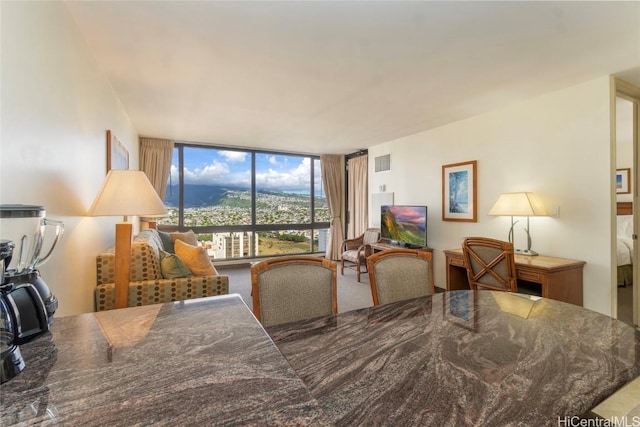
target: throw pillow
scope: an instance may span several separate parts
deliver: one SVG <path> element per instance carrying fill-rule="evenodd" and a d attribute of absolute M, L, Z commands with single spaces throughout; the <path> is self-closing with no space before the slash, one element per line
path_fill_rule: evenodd
<path fill-rule="evenodd" d="M 164 251 L 165 251 L 172 254 L 175 253 L 174 245 L 173 240 L 170 233 L 164 232 L 158 230 L 158 233 L 161 239 Z"/>
<path fill-rule="evenodd" d="M 218 274 L 209 257 L 206 250 L 202 247 L 190 245 L 180 240 L 174 242 L 176 253 L 184 262 L 194 276 L 216 276 Z"/>
<path fill-rule="evenodd" d="M 175 240 L 180 240 L 188 244 L 193 246 L 197 246 L 198 242 L 197 237 L 193 231 L 194 230 L 188 230 L 190 231 L 179 233 L 181 232 L 176 232 L 170 233 L 171 238 L 174 243 L 175 246 Z"/>
<path fill-rule="evenodd" d="M 160 257 L 161 271 L 164 278 L 168 279 L 189 277 L 193 276 L 190 270 L 180 258 L 178 255 L 167 252 L 160 250 Z"/>

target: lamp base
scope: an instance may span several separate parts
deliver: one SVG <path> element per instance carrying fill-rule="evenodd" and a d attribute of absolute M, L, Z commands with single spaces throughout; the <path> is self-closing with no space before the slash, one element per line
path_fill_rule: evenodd
<path fill-rule="evenodd" d="M 533 256 L 537 256 L 540 255 L 536 252 L 532 250 L 528 249 L 516 249 L 515 252 L 515 254 L 520 255 Z"/>

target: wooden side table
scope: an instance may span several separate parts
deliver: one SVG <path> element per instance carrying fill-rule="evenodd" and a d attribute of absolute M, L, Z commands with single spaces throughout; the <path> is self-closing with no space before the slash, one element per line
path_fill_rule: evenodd
<path fill-rule="evenodd" d="M 516 275 L 519 282 L 528 282 L 539 285 L 540 291 L 534 290 L 534 292 L 545 298 L 549 298 L 582 306 L 583 302 L 583 273 L 584 261 L 575 260 L 544 256 L 533 256 L 515 255 Z M 444 250 L 446 261 L 446 291 L 470 289 L 469 287 L 462 249 Z"/>

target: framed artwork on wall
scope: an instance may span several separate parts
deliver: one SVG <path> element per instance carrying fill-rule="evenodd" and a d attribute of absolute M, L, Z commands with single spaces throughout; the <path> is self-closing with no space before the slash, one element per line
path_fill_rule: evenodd
<path fill-rule="evenodd" d="M 442 217 L 443 221 L 456 221 L 477 222 L 477 202 L 476 198 L 477 190 L 477 161 L 471 161 L 452 164 L 442 166 L 442 196 L 443 208 Z"/>
<path fill-rule="evenodd" d="M 631 192 L 630 177 L 630 168 L 625 168 L 621 169 L 616 169 L 616 194 L 628 194 Z"/>
<path fill-rule="evenodd" d="M 126 148 L 109 129 L 107 132 L 107 172 L 113 169 L 119 170 L 124 169 L 129 169 L 129 154 Z"/>

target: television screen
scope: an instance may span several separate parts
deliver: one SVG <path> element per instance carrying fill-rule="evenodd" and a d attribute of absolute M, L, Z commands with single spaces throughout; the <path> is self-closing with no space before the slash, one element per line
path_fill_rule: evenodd
<path fill-rule="evenodd" d="M 383 205 L 381 208 L 381 237 L 384 241 L 405 246 L 427 246 L 427 206 L 391 205 Z"/>

